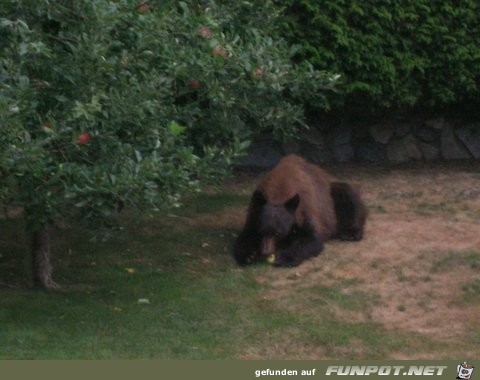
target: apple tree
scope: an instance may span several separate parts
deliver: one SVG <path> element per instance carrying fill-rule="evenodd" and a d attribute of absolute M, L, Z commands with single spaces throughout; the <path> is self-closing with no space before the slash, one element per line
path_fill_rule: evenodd
<path fill-rule="evenodd" d="M 256 24 L 232 23 L 233 12 L 255 12 L 252 8 L 267 9 L 259 2 L 242 2 L 242 9 L 233 9 L 229 2 L 199 1 L 192 2 L 113 0 L 86 1 L 50 0 L 26 1 L 4 0 L 0 15 L 0 204 L 22 207 L 32 251 L 34 283 L 40 287 L 55 288 L 50 255 L 49 228 L 57 222 L 73 220 L 84 222 L 96 228 L 109 227 L 113 216 L 125 206 L 156 210 L 176 204 L 182 193 L 199 187 L 203 181 L 215 177 L 246 146 L 246 142 L 255 130 L 265 128 L 279 135 L 291 135 L 303 122 L 302 98 L 322 96 L 325 89 L 332 87 L 334 80 L 329 75 L 312 70 L 308 64 L 295 65 L 289 60 L 294 50 L 284 42 L 267 35 L 265 19 Z"/>

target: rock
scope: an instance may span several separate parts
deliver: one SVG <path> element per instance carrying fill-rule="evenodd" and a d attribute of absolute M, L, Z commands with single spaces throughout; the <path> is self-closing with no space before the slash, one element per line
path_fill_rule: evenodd
<path fill-rule="evenodd" d="M 301 151 L 302 156 L 310 162 L 319 164 L 331 162 L 333 161 L 333 157 L 332 153 L 325 144 L 311 144 L 305 143 L 301 148 L 300 153 Z"/>
<path fill-rule="evenodd" d="M 389 143 L 388 142 L 394 134 L 395 132 L 395 126 L 392 122 L 388 121 L 387 122 L 379 123 L 375 124 L 370 127 L 370 133 L 373 138 L 377 143 L 385 144 Z"/>
<path fill-rule="evenodd" d="M 342 145 L 338 145 L 333 147 L 334 149 L 333 154 L 335 161 L 340 162 L 346 162 L 351 161 L 353 160 L 355 155 L 354 150 L 351 144 L 344 144 Z"/>
<path fill-rule="evenodd" d="M 386 145 L 379 143 L 375 141 L 364 141 L 355 146 L 355 158 L 360 161 L 372 163 L 383 163 L 386 159 Z"/>
<path fill-rule="evenodd" d="M 424 159 L 427 161 L 432 161 L 438 159 L 440 156 L 440 149 L 437 147 L 428 143 L 422 141 L 418 141 L 417 144 L 422 154 Z"/>
<path fill-rule="evenodd" d="M 480 123 L 474 123 L 476 124 L 471 124 L 460 128 L 455 131 L 456 135 L 468 150 L 472 156 L 476 159 L 480 159 Z"/>
<path fill-rule="evenodd" d="M 441 118 L 432 119 L 425 121 L 425 125 L 430 128 L 441 130 L 448 124 L 443 117 L 439 117 Z"/>
<path fill-rule="evenodd" d="M 321 146 L 325 144 L 324 137 L 323 135 L 318 129 L 314 128 L 310 128 L 302 137 L 302 141 L 305 141 L 313 145 L 317 145 Z"/>
<path fill-rule="evenodd" d="M 441 150 L 443 158 L 449 160 L 467 159 L 471 159 L 470 153 L 465 146 L 457 140 L 453 128 L 449 123 L 445 123 L 442 130 L 441 137 Z"/>
<path fill-rule="evenodd" d="M 417 142 L 416 138 L 411 134 L 409 134 L 403 140 L 405 145 L 406 151 L 409 157 L 410 158 L 414 160 L 421 160 L 423 157 L 422 153 L 419 148 Z"/>
<path fill-rule="evenodd" d="M 333 156 L 335 161 L 340 162 L 346 162 L 354 159 L 354 151 L 351 143 L 352 139 L 352 131 L 351 127 L 347 126 L 338 126 L 331 131 L 329 135 L 329 144 L 331 147 Z"/>
<path fill-rule="evenodd" d="M 405 150 L 403 143 L 401 139 L 395 139 L 390 142 L 387 147 L 387 158 L 389 162 L 396 163 L 401 163 L 409 161 L 409 158 Z"/>
<path fill-rule="evenodd" d="M 245 167 L 266 169 L 274 167 L 282 157 L 282 149 L 281 145 L 272 139 L 262 137 L 264 138 L 259 138 L 252 142 L 249 148 L 246 156 L 241 158 L 238 163 L 238 167 Z"/>
<path fill-rule="evenodd" d="M 410 134 L 402 138 L 396 138 L 391 140 L 387 147 L 387 157 L 390 162 L 395 163 L 399 163 L 406 162 L 410 160 L 421 160 L 423 156 L 417 144 L 415 137 L 411 134 Z"/>
<path fill-rule="evenodd" d="M 311 162 L 319 164 L 333 161 L 332 153 L 329 148 L 322 133 L 316 128 L 311 128 L 302 138 L 300 143 L 299 150 L 300 154 L 306 159 Z"/>
<path fill-rule="evenodd" d="M 394 128 L 394 135 L 397 137 L 404 137 L 408 135 L 409 135 L 412 130 L 413 120 L 411 121 L 407 120 L 403 120 L 395 123 Z"/>
<path fill-rule="evenodd" d="M 300 144 L 298 141 L 290 140 L 285 142 L 282 145 L 282 147 L 284 155 L 295 154 L 299 154 L 300 152 Z"/>
<path fill-rule="evenodd" d="M 352 137 L 352 126 L 340 125 L 336 127 L 330 132 L 330 138 L 334 145 L 346 145 L 351 143 Z"/>
<path fill-rule="evenodd" d="M 419 140 L 420 140 L 427 143 L 432 143 L 439 140 L 440 136 L 440 131 L 431 127 L 423 126 L 417 130 L 415 134 Z"/>

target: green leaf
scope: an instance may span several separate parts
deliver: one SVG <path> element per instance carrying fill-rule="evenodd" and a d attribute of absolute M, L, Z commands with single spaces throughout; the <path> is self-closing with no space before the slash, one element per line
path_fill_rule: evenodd
<path fill-rule="evenodd" d="M 137 162 L 141 162 L 142 160 L 142 156 L 140 152 L 141 151 L 135 150 L 135 155 Z"/>
<path fill-rule="evenodd" d="M 181 135 L 185 130 L 186 129 L 185 127 L 180 125 L 174 121 L 172 121 L 168 126 L 169 131 L 173 134 L 177 136 Z"/>

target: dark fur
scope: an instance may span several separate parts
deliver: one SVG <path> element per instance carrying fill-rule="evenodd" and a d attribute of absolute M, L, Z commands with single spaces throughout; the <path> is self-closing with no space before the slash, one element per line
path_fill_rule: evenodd
<path fill-rule="evenodd" d="M 344 240 L 361 240 L 367 215 L 367 210 L 361 199 L 357 190 L 347 183 L 334 181 L 325 171 L 295 155 L 286 157 L 260 182 L 251 199 L 244 228 L 234 244 L 234 256 L 238 264 L 243 265 L 265 260 L 270 253 L 265 250 L 265 240 L 275 241 L 275 266 L 297 266 L 305 260 L 318 255 L 324 249 L 324 241 L 330 238 L 336 238 Z"/>
<path fill-rule="evenodd" d="M 337 226 L 335 236 L 333 237 L 341 240 L 358 241 L 363 238 L 363 232 L 367 214 L 367 210 L 359 196 L 358 192 L 347 183 L 341 182 L 332 182 L 330 192 L 334 203 Z"/>

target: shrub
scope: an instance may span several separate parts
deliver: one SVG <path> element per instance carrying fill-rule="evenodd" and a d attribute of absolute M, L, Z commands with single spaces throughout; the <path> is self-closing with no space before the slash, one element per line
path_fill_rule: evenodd
<path fill-rule="evenodd" d="M 343 75 L 344 81 L 341 95 L 336 98 L 336 107 L 346 107 L 348 111 L 373 114 L 388 109 L 401 110 L 401 109 L 442 107 L 450 104 L 478 99 L 479 93 L 480 53 L 480 2 L 473 0 L 444 0 L 438 1 L 416 0 L 398 1 L 392 0 L 368 1 L 322 0 L 277 0 L 278 4 L 286 7 L 287 25 L 284 29 L 291 41 L 303 45 L 297 58 L 310 60 L 317 69 L 327 68 Z"/>

